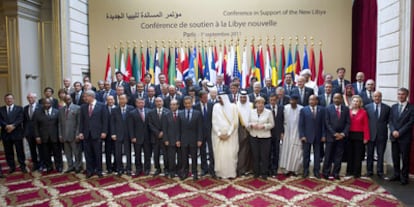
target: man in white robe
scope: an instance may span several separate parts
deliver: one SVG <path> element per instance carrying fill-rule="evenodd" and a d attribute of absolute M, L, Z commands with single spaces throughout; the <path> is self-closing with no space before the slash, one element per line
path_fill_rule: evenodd
<path fill-rule="evenodd" d="M 302 166 L 303 153 L 303 149 L 299 134 L 299 124 L 300 110 L 304 107 L 296 103 L 300 97 L 296 95 L 292 95 L 290 100 L 290 104 L 285 105 L 284 112 L 284 135 L 282 139 L 283 140 L 281 149 L 280 162 L 280 168 L 285 171 L 288 175 L 296 175 L 300 170 Z"/>
<path fill-rule="evenodd" d="M 249 134 L 247 127 L 250 112 L 253 108 L 253 104 L 249 100 L 248 94 L 246 90 L 241 90 L 239 96 L 239 98 L 237 102 L 237 106 L 239 118 L 238 137 L 239 135 L 239 150 L 238 155 L 237 172 L 238 176 L 248 174 L 252 169 L 252 153 L 250 145 Z"/>
<path fill-rule="evenodd" d="M 235 104 L 231 104 L 227 94 L 223 93 L 220 93 L 219 98 L 219 103 L 214 105 L 213 109 L 212 122 L 212 142 L 215 161 L 215 170 L 216 176 L 223 178 L 235 178 L 237 174 L 236 174 L 238 155 L 239 146 L 238 129 L 239 121 L 237 107 Z"/>

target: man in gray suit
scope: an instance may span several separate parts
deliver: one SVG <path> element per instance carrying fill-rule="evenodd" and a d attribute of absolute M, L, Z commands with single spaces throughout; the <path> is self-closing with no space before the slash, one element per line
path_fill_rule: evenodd
<path fill-rule="evenodd" d="M 67 105 L 59 110 L 59 119 L 58 123 L 59 129 L 59 136 L 60 142 L 64 143 L 64 150 L 67 161 L 68 167 L 65 173 L 68 173 L 72 171 L 79 173 L 81 169 L 82 165 L 82 153 L 80 143 L 77 136 L 79 133 L 79 124 L 80 118 L 79 114 L 80 106 L 72 103 L 72 99 L 70 95 L 66 95 L 64 100 Z M 73 157 L 75 158 L 75 162 L 73 161 Z"/>

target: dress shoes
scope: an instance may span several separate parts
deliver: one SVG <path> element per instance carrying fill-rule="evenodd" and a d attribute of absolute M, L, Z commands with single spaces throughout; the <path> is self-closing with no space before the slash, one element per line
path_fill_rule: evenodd
<path fill-rule="evenodd" d="M 267 180 L 267 175 L 263 175 L 260 177 L 264 180 Z"/>
<path fill-rule="evenodd" d="M 81 172 L 81 169 L 75 169 L 75 173 L 78 174 Z"/>
<path fill-rule="evenodd" d="M 308 171 L 307 173 L 306 171 L 302 176 L 302 178 L 307 178 L 309 175 Z"/>
<path fill-rule="evenodd" d="M 5 177 L 1 172 L 0 174 L 0 178 L 5 178 Z"/>
<path fill-rule="evenodd" d="M 99 178 L 103 178 L 103 174 L 101 173 L 97 173 L 97 175 Z"/>
<path fill-rule="evenodd" d="M 11 174 L 15 172 L 15 168 L 11 168 L 8 170 L 8 174 Z"/>
<path fill-rule="evenodd" d="M 75 170 L 73 169 L 75 168 L 71 168 L 67 169 L 64 173 L 69 173 Z"/>
<path fill-rule="evenodd" d="M 198 180 L 198 176 L 196 175 L 194 175 L 193 178 L 194 181 L 197 181 Z"/>
<path fill-rule="evenodd" d="M 321 177 L 319 173 L 318 174 L 314 174 L 314 175 L 317 179 L 321 179 Z"/>
<path fill-rule="evenodd" d="M 153 176 L 158 176 L 161 172 L 162 171 L 158 169 L 154 172 Z"/>
<path fill-rule="evenodd" d="M 144 173 L 145 176 L 148 176 L 150 172 L 149 170 L 145 170 Z"/>
<path fill-rule="evenodd" d="M 94 175 L 91 173 L 87 173 L 86 175 L 86 179 L 88 179 L 92 177 Z"/>
<path fill-rule="evenodd" d="M 393 177 L 388 177 L 387 180 L 392 182 L 395 181 L 399 181 L 400 179 L 400 177 L 398 176 L 391 176 Z"/>
<path fill-rule="evenodd" d="M 207 175 L 209 173 L 206 171 L 202 171 L 200 175 L 201 177 L 202 175 L 202 177 Z"/>
<path fill-rule="evenodd" d="M 402 180 L 400 181 L 401 185 L 408 185 L 408 180 Z"/>
<path fill-rule="evenodd" d="M 57 167 L 57 172 L 62 173 L 63 171 L 63 170 L 60 166 L 58 169 Z"/>
<path fill-rule="evenodd" d="M 21 169 L 22 173 L 27 173 L 28 171 L 27 172 L 26 167 L 22 167 Z"/>
<path fill-rule="evenodd" d="M 340 176 L 338 175 L 334 175 L 334 179 L 339 180 L 340 180 Z"/>

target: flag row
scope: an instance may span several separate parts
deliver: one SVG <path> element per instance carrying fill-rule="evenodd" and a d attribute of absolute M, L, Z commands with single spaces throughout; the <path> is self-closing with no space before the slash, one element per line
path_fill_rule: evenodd
<path fill-rule="evenodd" d="M 292 77 L 298 76 L 302 70 L 310 70 L 311 74 L 311 80 L 320 85 L 324 83 L 323 76 L 324 72 L 322 48 L 319 48 L 319 54 L 318 71 L 316 71 L 316 66 L 315 53 L 313 45 L 308 48 L 306 44 L 302 47 L 304 52 L 300 53 L 301 48 L 297 44 L 293 47 L 289 44 L 286 49 L 282 43 L 278 48 L 274 45 L 256 46 L 227 46 L 219 47 L 215 46 L 207 47 L 183 47 L 169 48 L 157 47 L 123 48 L 115 49 L 114 54 L 114 64 L 111 66 L 111 56 L 108 50 L 104 80 L 113 80 L 113 74 L 119 71 L 123 73 L 125 81 L 129 81 L 130 77 L 143 81 L 145 74 L 149 73 L 152 77 L 152 83 L 158 84 L 158 74 L 165 74 L 168 83 L 173 85 L 176 79 L 183 80 L 192 79 L 194 83 L 203 80 L 208 80 L 215 83 L 217 75 L 222 75 L 227 85 L 235 78 L 239 78 L 242 88 L 246 88 L 250 86 L 250 81 L 252 77 L 256 77 L 258 81 L 264 85 L 266 79 L 271 79 L 274 86 L 283 84 L 284 75 L 288 73 L 292 74 Z"/>

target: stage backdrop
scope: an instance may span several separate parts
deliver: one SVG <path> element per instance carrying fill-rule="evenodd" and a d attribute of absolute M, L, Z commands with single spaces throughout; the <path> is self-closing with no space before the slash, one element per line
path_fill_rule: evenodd
<path fill-rule="evenodd" d="M 335 73 L 336 68 L 344 66 L 347 70 L 347 78 L 350 79 L 351 67 L 351 58 L 352 0 L 262 0 L 258 1 L 244 0 L 195 0 L 191 1 L 183 0 L 173 0 L 169 1 L 159 0 L 121 0 L 117 1 L 109 0 L 89 0 L 89 25 L 91 77 L 94 82 L 104 78 L 108 48 L 110 46 L 112 69 L 114 64 L 113 57 L 115 44 L 118 48 L 121 40 L 125 48 L 128 40 L 132 48 L 134 39 L 138 48 L 142 39 L 144 48 L 147 48 L 147 40 L 154 49 L 156 39 L 159 47 L 163 46 L 161 41 L 165 40 L 164 44 L 167 48 L 170 39 L 174 45 L 175 41 L 193 44 L 197 40 L 197 47 L 203 39 L 204 44 L 210 40 L 211 45 L 216 39 L 217 46 L 226 39 L 228 45 L 231 39 L 235 40 L 239 38 L 241 47 L 247 38 L 247 45 L 251 45 L 251 39 L 255 39 L 254 45 L 260 44 L 259 39 L 264 46 L 269 38 L 269 44 L 276 42 L 278 54 L 282 36 L 286 51 L 291 42 L 293 52 L 297 37 L 302 62 L 303 56 L 304 37 L 307 37 L 308 46 L 311 44 L 310 37 L 314 38 L 315 59 L 317 64 L 319 59 L 319 41 L 322 45 L 325 72 Z"/>

